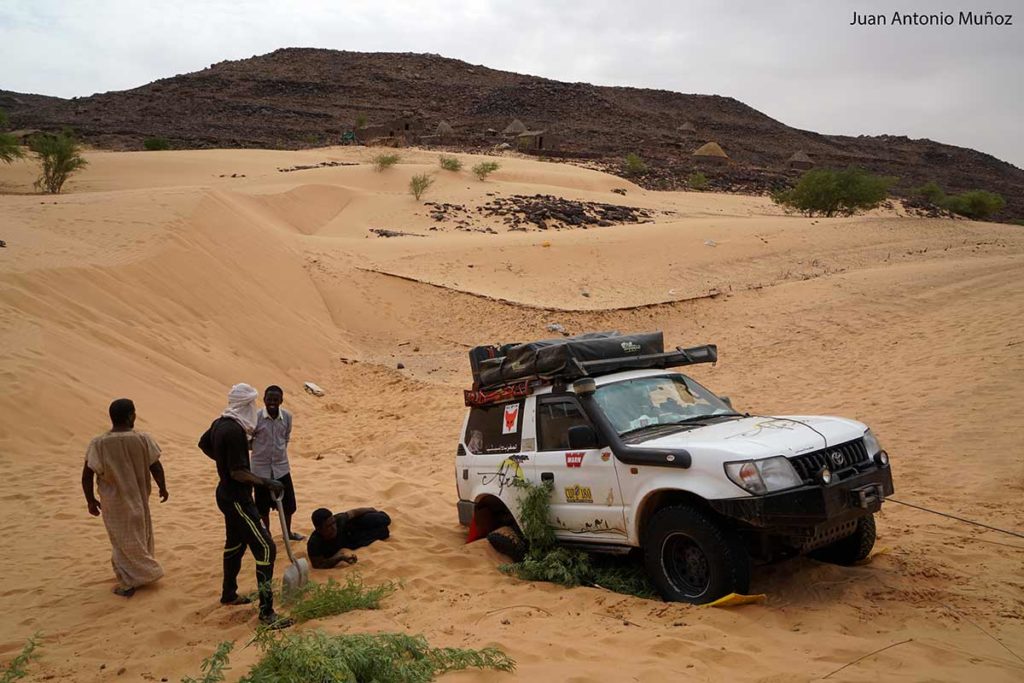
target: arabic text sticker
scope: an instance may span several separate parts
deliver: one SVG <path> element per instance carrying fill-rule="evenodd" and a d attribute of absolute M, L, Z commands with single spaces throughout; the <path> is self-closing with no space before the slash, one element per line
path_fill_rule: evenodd
<path fill-rule="evenodd" d="M 505 405 L 502 432 L 503 435 L 515 434 L 518 430 L 519 407 L 518 403 Z"/>

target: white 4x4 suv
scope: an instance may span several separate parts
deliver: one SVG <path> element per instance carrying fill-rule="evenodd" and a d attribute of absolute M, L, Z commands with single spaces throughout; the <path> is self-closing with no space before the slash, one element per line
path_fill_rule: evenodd
<path fill-rule="evenodd" d="M 475 389 L 465 392 L 468 410 L 456 456 L 459 519 L 479 538 L 502 526 L 517 526 L 518 501 L 523 491 L 515 480 L 553 484 L 550 522 L 560 542 L 596 552 L 626 553 L 641 548 L 649 577 L 666 600 L 702 603 L 749 589 L 751 558 L 766 559 L 804 552 L 826 561 L 849 565 L 868 556 L 875 539 L 874 513 L 894 490 L 887 455 L 865 424 L 844 418 L 812 416 L 754 416 L 734 411 L 728 398 L 720 397 L 671 367 L 718 360 L 715 345 L 663 352 L 661 333 L 628 336 L 602 333 L 505 347 L 478 347 L 470 353 Z"/>

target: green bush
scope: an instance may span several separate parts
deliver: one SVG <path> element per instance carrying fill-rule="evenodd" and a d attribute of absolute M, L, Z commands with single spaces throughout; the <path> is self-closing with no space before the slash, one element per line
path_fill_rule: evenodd
<path fill-rule="evenodd" d="M 378 172 L 382 172 L 398 163 L 401 157 L 397 154 L 391 153 L 382 153 L 373 158 L 374 169 Z"/>
<path fill-rule="evenodd" d="M 17 139 L 12 135 L 5 133 L 0 133 L 0 161 L 6 163 L 10 163 L 16 160 L 24 157 L 24 153 Z"/>
<path fill-rule="evenodd" d="M 367 124 L 368 120 L 366 114 L 360 114 L 356 116 L 355 125 L 356 129 L 360 129 L 364 128 Z"/>
<path fill-rule="evenodd" d="M 635 153 L 628 153 L 624 160 L 624 171 L 627 176 L 638 176 L 647 172 L 648 168 L 645 162 Z"/>
<path fill-rule="evenodd" d="M 144 149 L 148 151 L 162 151 L 171 149 L 170 141 L 163 137 L 154 137 L 146 138 L 143 143 Z"/>
<path fill-rule="evenodd" d="M 983 190 L 974 190 L 955 195 L 946 196 L 941 202 L 941 206 L 954 213 L 976 220 L 983 220 L 1000 211 L 1004 208 L 1006 203 L 1001 195 Z"/>
<path fill-rule="evenodd" d="M 64 184 L 72 174 L 87 166 L 88 162 L 80 156 L 80 148 L 70 131 L 65 131 L 57 135 L 39 135 L 33 138 L 30 147 L 40 160 L 42 171 L 35 184 L 37 188 L 49 193 L 55 194 L 60 192 Z"/>
<path fill-rule="evenodd" d="M 440 155 L 439 162 L 442 169 L 450 171 L 457 172 L 461 170 L 463 166 L 462 162 L 458 157 L 444 155 Z"/>
<path fill-rule="evenodd" d="M 10 163 L 23 157 L 24 153 L 17 139 L 13 136 L 9 134 L 0 132 L 0 161 L 6 163 Z M 8 126 L 8 119 L 6 113 L 0 109 L 0 131 Z"/>
<path fill-rule="evenodd" d="M 424 173 L 424 174 L 415 175 L 411 178 L 409 186 L 409 191 L 415 198 L 418 201 L 428 188 L 433 184 L 434 180 L 430 175 Z"/>
<path fill-rule="evenodd" d="M 485 181 L 488 175 L 498 170 L 501 166 L 496 162 L 488 161 L 475 165 L 472 169 L 472 171 L 480 181 Z"/>
<path fill-rule="evenodd" d="M 289 615 L 298 622 L 335 615 L 358 609 L 378 609 L 383 598 L 393 593 L 398 588 L 395 584 L 388 582 L 374 586 L 366 586 L 359 575 L 350 575 L 343 585 L 332 578 L 325 585 L 311 581 L 301 588 L 296 594 L 288 596 Z"/>
<path fill-rule="evenodd" d="M 941 205 L 946 195 L 940 186 L 932 180 L 923 185 L 912 190 L 912 194 L 935 205 Z"/>
<path fill-rule="evenodd" d="M 332 635 L 317 631 L 283 634 L 270 631 L 259 632 L 255 640 L 262 652 L 261 658 L 240 683 L 304 683 L 308 682 L 355 683 L 370 681 L 377 683 L 426 683 L 447 672 L 476 668 L 510 672 L 515 670 L 515 661 L 496 647 L 477 650 L 458 648 L 432 648 L 422 636 L 394 633 L 356 633 Z"/>
<path fill-rule="evenodd" d="M 844 170 L 813 169 L 804 173 L 794 188 L 775 193 L 772 198 L 777 203 L 800 211 L 810 216 L 821 214 L 827 217 L 838 215 L 852 215 L 858 211 L 875 208 L 884 201 L 896 178 L 874 175 L 862 169 L 852 167 Z"/>
<path fill-rule="evenodd" d="M 695 172 L 688 175 L 687 182 L 692 189 L 700 191 L 706 189 L 708 182 L 707 177 L 701 172 Z"/>
<path fill-rule="evenodd" d="M 526 556 L 521 562 L 501 565 L 500 570 L 523 580 L 551 582 L 570 587 L 582 585 L 597 586 L 621 593 L 647 598 L 656 597 L 656 593 L 642 568 L 629 558 L 593 557 L 582 551 L 558 546 L 550 521 L 550 499 L 554 486 L 548 481 L 539 486 L 518 480 L 514 485 L 526 489 L 519 501 L 519 519 L 524 538 L 529 546 Z"/>

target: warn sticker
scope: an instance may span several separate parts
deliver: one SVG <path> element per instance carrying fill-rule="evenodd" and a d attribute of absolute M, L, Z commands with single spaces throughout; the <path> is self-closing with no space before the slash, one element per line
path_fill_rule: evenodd
<path fill-rule="evenodd" d="M 519 403 L 506 405 L 504 411 L 502 433 L 504 435 L 514 434 L 518 432 L 519 414 Z"/>
<path fill-rule="evenodd" d="M 581 467 L 585 452 L 566 452 L 565 457 L 566 467 L 571 468 L 577 468 Z"/>
<path fill-rule="evenodd" d="M 565 497 L 567 503 L 578 503 L 591 504 L 593 503 L 593 499 L 590 487 L 582 487 L 579 485 L 568 487 L 565 488 Z"/>

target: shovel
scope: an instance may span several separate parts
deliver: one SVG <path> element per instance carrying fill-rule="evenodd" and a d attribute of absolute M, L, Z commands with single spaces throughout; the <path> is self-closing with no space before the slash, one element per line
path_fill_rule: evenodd
<path fill-rule="evenodd" d="M 282 529 L 285 547 L 289 558 L 292 564 L 285 570 L 282 581 L 282 593 L 286 599 L 307 584 L 309 579 L 309 565 L 308 560 L 304 558 L 296 559 L 290 546 L 289 531 L 287 527 L 282 495 L 272 492 L 270 493 L 276 504 Z"/>

